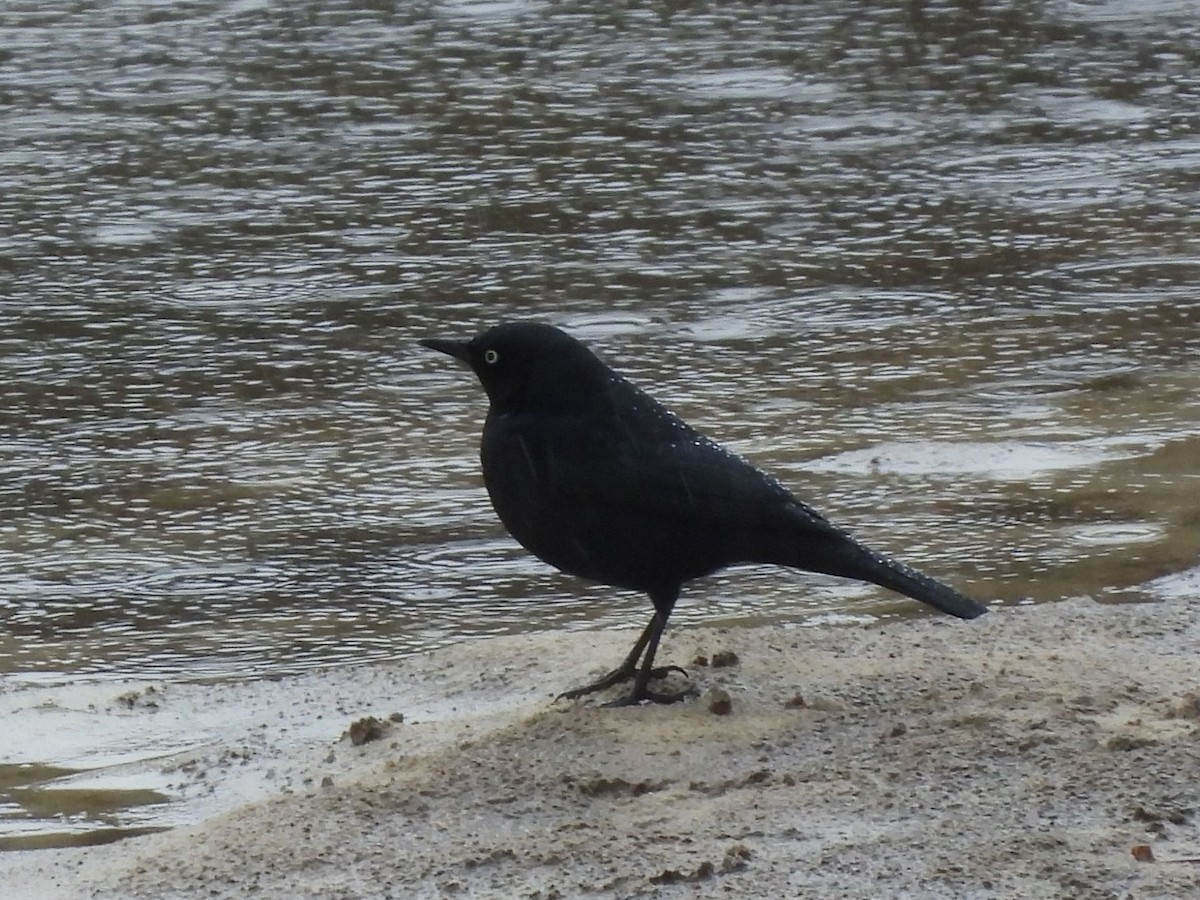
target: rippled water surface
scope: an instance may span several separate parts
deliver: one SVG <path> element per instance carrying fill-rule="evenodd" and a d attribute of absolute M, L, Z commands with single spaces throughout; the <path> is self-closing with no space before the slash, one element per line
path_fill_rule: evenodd
<path fill-rule="evenodd" d="M 1194 566 L 1200 544 L 1200 16 L 1194 3 L 878 3 L 732 4 L 505 2 L 279 4 L 245 2 L 4 3 L 0 16 L 0 669 L 16 680 L 130 674 L 183 678 L 274 673 L 404 654 L 481 633 L 642 623 L 646 600 L 564 578 L 521 552 L 498 526 L 481 487 L 475 447 L 485 405 L 473 379 L 413 343 L 421 335 L 466 335 L 504 318 L 537 317 L 565 325 L 700 427 L 764 465 L 867 540 L 984 598 L 1142 597 L 1152 579 Z M 887 614 L 915 606 L 875 589 L 767 569 L 710 578 L 684 594 L 678 621 L 817 620 L 828 613 Z"/>
<path fill-rule="evenodd" d="M 1194 560 L 1200 273 L 1200 40 L 1185 4 L 1074 5 L 838 4 L 746 8 L 470 2 L 446 4 L 106 4 L 54 12 L 39 4 L 6 4 L 0 58 L 0 271 L 5 283 L 0 334 L 0 596 L 6 620 L 0 667 L 13 672 L 158 672 L 179 676 L 272 671 L 402 653 L 472 634 L 641 618 L 645 601 L 575 584 L 526 557 L 499 530 L 480 488 L 474 446 L 484 406 L 473 380 L 413 344 L 418 335 L 467 334 L 500 319 L 531 315 L 566 324 L 695 422 L 778 473 L 802 495 L 882 546 L 990 598 L 1113 592 Z M 803 616 L 893 606 L 880 591 L 758 571 L 695 586 L 680 617 Z"/>

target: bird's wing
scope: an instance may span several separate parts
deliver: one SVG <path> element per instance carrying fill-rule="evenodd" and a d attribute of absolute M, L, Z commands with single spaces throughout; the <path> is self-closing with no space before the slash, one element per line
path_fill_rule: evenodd
<path fill-rule="evenodd" d="M 743 459 L 692 431 L 683 440 L 647 443 L 629 439 L 578 447 L 569 466 L 560 467 L 549 461 L 553 491 L 565 501 L 587 509 L 599 507 L 651 516 L 659 520 L 680 518 L 707 523 L 713 527 L 756 528 L 784 525 L 826 533 L 839 531 L 824 516 L 797 499 L 775 479 Z M 578 436 L 586 441 L 586 429 Z"/>

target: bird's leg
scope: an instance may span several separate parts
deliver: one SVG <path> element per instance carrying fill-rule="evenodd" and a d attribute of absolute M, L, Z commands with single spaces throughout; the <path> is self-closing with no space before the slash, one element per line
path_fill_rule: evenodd
<path fill-rule="evenodd" d="M 655 648 L 662 631 L 659 621 L 659 616 L 656 612 L 630 652 L 619 666 L 596 681 L 580 687 L 563 692 L 555 699 L 573 699 L 609 688 L 638 676 L 640 678 L 645 669 L 639 670 L 638 662 L 653 636 Z M 672 665 L 649 670 L 645 677 L 647 681 L 652 678 L 664 678 L 672 672 L 678 672 L 687 677 L 687 672 L 680 667 Z M 657 636 L 653 635 L 657 628 Z"/>
<path fill-rule="evenodd" d="M 642 666 L 637 671 L 633 689 L 629 695 L 604 705 L 613 707 L 637 705 L 646 700 L 656 703 L 671 703 L 678 702 L 695 694 L 695 689 L 690 687 L 675 692 L 653 691 L 648 686 L 651 679 L 661 677 L 665 672 L 678 671 L 687 676 L 685 671 L 675 666 L 653 668 L 653 662 L 661 636 L 665 628 L 667 616 L 657 612 L 638 643 L 646 642 L 645 656 Z"/>

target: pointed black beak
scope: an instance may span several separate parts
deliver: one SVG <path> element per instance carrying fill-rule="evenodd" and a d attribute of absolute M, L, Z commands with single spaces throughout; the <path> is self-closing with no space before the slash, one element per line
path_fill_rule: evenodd
<path fill-rule="evenodd" d="M 440 339 L 423 339 L 418 342 L 423 346 L 447 354 L 465 363 L 470 364 L 470 354 L 468 342 Z"/>

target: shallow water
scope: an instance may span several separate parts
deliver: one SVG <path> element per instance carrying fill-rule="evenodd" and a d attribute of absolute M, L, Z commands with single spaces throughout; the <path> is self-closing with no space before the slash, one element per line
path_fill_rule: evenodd
<path fill-rule="evenodd" d="M 671 3 L 345 3 L 281 7 L 251 3 L 5 4 L 0 17 L 0 597 L 0 668 L 9 683 L 137 674 L 174 679 L 263 675 L 391 657 L 474 636 L 536 629 L 642 624 L 646 600 L 562 578 L 522 552 L 499 529 L 481 487 L 474 450 L 485 404 L 473 379 L 413 343 L 424 335 L 466 335 L 503 318 L 540 317 L 565 325 L 701 428 L 769 468 L 830 516 L 884 549 L 985 599 L 1147 598 L 1149 580 L 1194 566 L 1200 541 L 1200 302 L 1200 29 L 1191 3 L 888 3 L 682 9 Z M 689 588 L 677 620 L 814 622 L 912 612 L 915 605 L 871 588 L 771 570 L 737 570 Z"/>

